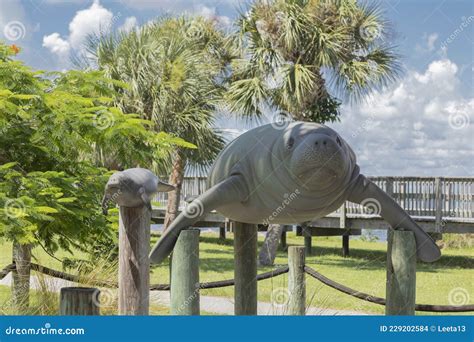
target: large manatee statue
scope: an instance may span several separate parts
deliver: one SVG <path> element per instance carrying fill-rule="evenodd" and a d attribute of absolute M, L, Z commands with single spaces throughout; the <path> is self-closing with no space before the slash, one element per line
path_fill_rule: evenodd
<path fill-rule="evenodd" d="M 430 262 L 440 258 L 440 250 L 434 242 L 391 197 L 360 173 L 353 150 L 335 131 L 326 126 L 314 123 L 294 122 L 282 128 L 269 124 L 248 131 L 234 140 L 220 153 L 211 170 L 208 179 L 209 189 L 194 200 L 175 220 L 154 247 L 150 255 L 151 262 L 159 263 L 171 253 L 180 231 L 200 220 L 206 213 L 214 209 L 232 220 L 247 223 L 260 224 L 270 221 L 276 224 L 291 224 L 310 221 L 323 217 L 339 208 L 346 200 L 363 205 L 367 203 L 379 205 L 380 214 L 394 229 L 401 228 L 413 231 L 416 241 L 418 258 Z"/>

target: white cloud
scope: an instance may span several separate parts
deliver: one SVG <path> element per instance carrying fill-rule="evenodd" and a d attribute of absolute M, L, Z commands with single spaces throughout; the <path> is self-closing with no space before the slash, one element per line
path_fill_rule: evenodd
<path fill-rule="evenodd" d="M 350 144 L 356 152 L 361 171 L 369 175 L 464 175 L 472 175 L 474 168 L 474 138 L 472 134 L 474 123 L 474 97 L 468 98 L 462 96 L 457 65 L 447 59 L 433 61 L 423 73 L 411 72 L 398 83 L 395 87 L 370 96 L 366 103 L 354 106 L 344 105 L 341 109 L 342 114 L 341 123 L 331 124 Z"/>
<path fill-rule="evenodd" d="M 53 33 L 43 37 L 43 46 L 47 48 L 53 53 L 62 58 L 72 50 L 80 51 L 82 48 L 86 38 L 90 35 L 109 32 L 114 21 L 118 16 L 114 17 L 113 13 L 100 5 L 99 1 L 95 0 L 91 6 L 87 9 L 78 11 L 72 20 L 69 25 L 69 36 L 62 38 L 59 33 Z"/>
<path fill-rule="evenodd" d="M 212 20 L 223 26 L 228 26 L 231 24 L 231 20 L 229 17 L 225 16 L 218 15 L 215 7 L 209 7 L 201 5 L 197 9 L 194 14 L 201 16 L 209 20 Z"/>
<path fill-rule="evenodd" d="M 69 40 L 72 47 L 76 49 L 80 48 L 86 37 L 91 34 L 105 32 L 109 31 L 112 23 L 113 13 L 100 5 L 99 1 L 97 0 L 87 9 L 78 11 L 69 25 L 69 32 L 70 30 Z"/>
<path fill-rule="evenodd" d="M 57 6 L 58 5 L 79 4 L 84 2 L 84 0 L 66 0 L 68 1 L 60 0 L 43 0 L 45 3 Z"/>
<path fill-rule="evenodd" d="M 128 7 L 142 10 L 155 9 L 165 9 L 171 12 L 180 12 L 188 10 L 191 7 L 196 4 L 204 5 L 209 7 L 218 6 L 224 6 L 228 8 L 235 8 L 241 5 L 246 2 L 243 0 L 202 0 L 198 1 L 182 0 L 119 0 L 122 4 Z"/>
<path fill-rule="evenodd" d="M 169 13 L 177 14 L 178 13 L 186 13 L 200 15 L 208 19 L 214 20 L 223 26 L 229 26 L 231 23 L 231 19 L 227 16 L 218 14 L 217 7 L 221 10 L 232 11 L 242 5 L 243 1 L 241 0 L 210 0 L 200 1 L 178 0 L 121 0 L 121 3 L 128 7 L 143 10 L 157 9 Z"/>
<path fill-rule="evenodd" d="M 438 33 L 434 32 L 436 33 L 427 34 L 423 34 L 422 38 L 423 42 L 422 45 L 418 44 L 416 46 L 416 50 L 419 52 L 424 52 L 422 53 L 428 52 L 432 52 L 435 50 L 436 46 L 435 46 L 437 41 L 439 37 Z"/>
<path fill-rule="evenodd" d="M 427 43 L 427 47 L 429 51 L 433 51 L 435 48 L 435 44 L 439 36 L 437 33 L 433 33 L 429 35 L 428 35 L 426 43 Z"/>
<path fill-rule="evenodd" d="M 70 43 L 66 40 L 62 39 L 59 34 L 60 33 L 53 33 L 53 34 L 46 36 L 43 37 L 43 47 L 44 47 L 48 48 L 51 52 L 57 55 L 62 58 L 66 58 L 69 54 L 70 48 Z"/>
<path fill-rule="evenodd" d="M 127 17 L 125 20 L 124 24 L 121 26 L 120 26 L 118 30 L 121 31 L 125 32 L 129 32 L 133 29 L 137 27 L 137 18 L 133 16 L 131 17 Z"/>

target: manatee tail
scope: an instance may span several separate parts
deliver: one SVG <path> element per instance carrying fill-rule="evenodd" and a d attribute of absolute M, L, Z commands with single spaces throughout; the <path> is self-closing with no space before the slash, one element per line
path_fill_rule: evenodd
<path fill-rule="evenodd" d="M 161 263 L 172 251 L 181 231 L 188 228 L 203 218 L 205 214 L 218 207 L 224 204 L 241 201 L 246 197 L 245 188 L 242 177 L 237 174 L 215 185 L 199 196 L 186 207 L 171 224 L 157 243 L 153 248 L 150 254 L 150 262 L 156 264 Z"/>
<path fill-rule="evenodd" d="M 417 255 L 421 261 L 432 262 L 437 260 L 441 255 L 440 249 L 429 235 L 417 224 L 414 221 L 393 199 L 377 186 L 363 175 L 359 175 L 356 183 L 353 188 L 352 192 L 348 199 L 349 201 L 363 205 L 376 207 L 376 211 L 380 211 L 380 215 L 391 225 L 393 229 L 402 228 L 410 230 L 414 233 L 417 247 Z"/>

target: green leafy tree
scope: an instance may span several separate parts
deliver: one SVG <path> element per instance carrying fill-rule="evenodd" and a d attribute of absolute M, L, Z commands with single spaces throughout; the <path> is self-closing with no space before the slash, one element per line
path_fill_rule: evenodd
<path fill-rule="evenodd" d="M 150 130 L 151 122 L 132 114 L 125 115 L 119 108 L 114 106 L 115 88 L 125 88 L 126 84 L 104 77 L 101 72 L 71 72 L 46 74 L 34 71 L 13 58 L 19 49 L 0 44 L 0 237 L 12 241 L 14 245 L 14 259 L 17 265 L 17 270 L 14 275 L 14 300 L 23 310 L 27 307 L 28 299 L 31 247 L 37 245 L 53 256 L 59 248 L 72 252 L 73 248 L 86 249 L 100 239 L 115 239 L 113 221 L 101 214 L 100 203 L 105 183 L 110 173 L 105 167 L 107 163 L 105 156 L 110 156 L 121 166 L 151 165 L 154 161 L 162 159 L 175 144 L 182 146 L 193 146 L 180 139 Z"/>
<path fill-rule="evenodd" d="M 342 99 L 361 99 L 367 92 L 393 81 L 401 70 L 393 49 L 388 43 L 389 37 L 387 26 L 378 7 L 362 5 L 355 0 L 340 1 L 334 0 L 324 1 L 302 0 L 259 0 L 252 4 L 248 12 L 239 19 L 239 39 L 243 57 L 233 62 L 233 80 L 228 96 L 232 110 L 248 115 L 260 114 L 264 105 L 280 111 L 286 111 L 296 120 L 320 122 L 335 121 L 338 117 L 338 108 Z"/>
<path fill-rule="evenodd" d="M 213 127 L 215 109 L 222 101 L 224 89 L 222 80 L 231 56 L 228 40 L 224 34 L 217 30 L 213 22 L 199 17 L 195 18 L 180 17 L 162 19 L 131 32 L 100 38 L 98 46 L 93 42 L 90 46 L 90 52 L 96 55 L 99 68 L 110 78 L 128 83 L 131 87 L 121 90 L 119 105 L 124 112 L 134 112 L 153 122 L 155 131 L 164 131 L 194 144 L 198 149 L 187 149 L 177 146 L 170 158 L 165 171 L 171 173 L 169 181 L 176 186 L 176 190 L 168 194 L 168 207 L 165 222 L 165 228 L 175 218 L 178 208 L 185 167 L 189 165 L 198 166 L 206 166 L 213 161 L 223 146 L 223 139 Z"/>

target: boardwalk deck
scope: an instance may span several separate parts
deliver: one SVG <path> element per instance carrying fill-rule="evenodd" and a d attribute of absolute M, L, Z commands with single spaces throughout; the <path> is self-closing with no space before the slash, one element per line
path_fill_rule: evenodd
<path fill-rule="evenodd" d="M 474 178 L 460 177 L 368 177 L 397 201 L 425 231 L 436 233 L 474 233 Z M 322 218 L 315 220 L 307 225 L 311 228 L 338 229 L 343 228 L 350 229 L 355 233 L 361 229 L 386 229 L 390 226 L 378 215 L 371 215 L 366 208 L 356 204 L 346 202 L 344 211 L 340 209 Z M 185 206 L 184 197 L 198 195 L 206 190 L 206 177 L 201 177 L 185 178 L 183 185 L 182 196 L 182 206 Z M 214 212 L 206 215 L 202 222 L 197 223 L 195 227 L 224 227 L 226 218 L 218 213 Z M 155 222 L 161 223 L 165 213 L 165 209 L 155 207 L 152 216 Z M 154 200 L 165 206 L 167 198 L 166 193 L 158 195 Z M 341 216 L 345 212 L 345 216 Z"/>

